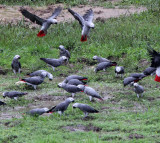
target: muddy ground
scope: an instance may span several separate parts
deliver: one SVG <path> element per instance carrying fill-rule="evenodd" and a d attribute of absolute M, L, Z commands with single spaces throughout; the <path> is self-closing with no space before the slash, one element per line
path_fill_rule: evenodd
<path fill-rule="evenodd" d="M 122 15 L 126 15 L 127 16 L 134 13 L 139 13 L 144 11 L 147 10 L 145 7 L 141 7 L 137 8 L 133 6 L 131 6 L 127 8 L 117 8 L 119 7 L 111 8 L 106 8 L 94 6 L 84 5 L 80 5 L 78 6 L 72 7 L 73 10 L 83 15 L 85 12 L 91 8 L 93 9 L 94 13 L 94 20 L 101 21 L 102 21 L 109 18 L 118 17 Z M 59 16 L 57 18 L 58 22 L 69 22 L 75 19 L 73 17 L 66 8 L 64 8 L 64 5 L 60 4 L 55 4 L 57 5 L 52 5 L 45 7 L 47 6 L 41 7 L 35 7 L 33 8 L 28 6 L 24 6 L 24 8 L 25 8 L 32 13 L 43 18 L 46 18 L 50 16 L 56 7 L 61 6 L 63 9 L 63 10 Z M 20 7 L 21 6 L 6 6 L 0 5 L 0 21 L 3 23 L 11 23 L 15 24 L 19 21 L 23 19 L 23 17 L 19 11 Z M 28 18 L 24 20 L 27 22 L 29 22 Z"/>

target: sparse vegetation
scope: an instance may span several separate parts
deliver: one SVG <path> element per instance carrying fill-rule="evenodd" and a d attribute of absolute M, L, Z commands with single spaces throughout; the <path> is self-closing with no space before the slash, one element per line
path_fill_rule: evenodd
<path fill-rule="evenodd" d="M 131 87 L 123 87 L 121 78 L 115 78 L 114 73 L 114 68 L 107 69 L 107 72 L 100 72 L 96 74 L 93 71 L 93 63 L 92 56 L 97 55 L 107 57 L 112 60 L 125 67 L 126 76 L 132 72 L 141 72 L 145 67 L 149 66 L 149 59 L 146 48 L 149 42 L 157 51 L 160 47 L 159 38 L 160 40 L 160 31 L 159 10 L 157 1 L 143 0 L 145 1 L 135 0 L 123 0 L 120 2 L 116 2 L 120 5 L 124 4 L 128 5 L 132 4 L 145 5 L 152 3 L 154 6 L 147 11 L 140 14 L 135 14 L 128 17 L 122 16 L 118 18 L 112 18 L 104 22 L 96 21 L 95 29 L 91 31 L 89 40 L 85 43 L 80 43 L 80 27 L 77 22 L 67 23 L 62 23 L 51 27 L 48 32 L 47 36 L 42 39 L 35 37 L 39 29 L 30 29 L 28 25 L 22 20 L 16 25 L 10 24 L 4 25 L 0 25 L 0 31 L 1 35 L 0 40 L 0 65 L 1 69 L 8 69 L 6 75 L 0 75 L 0 92 L 15 90 L 24 91 L 30 93 L 23 97 L 18 101 L 11 101 L 11 99 L 4 99 L 8 105 L 0 108 L 0 142 L 5 143 L 55 143 L 59 143 L 63 142 L 68 143 L 76 142 L 83 143 L 120 142 L 126 143 L 131 142 L 159 142 L 160 138 L 159 134 L 160 130 L 159 122 L 160 116 L 159 106 L 160 92 L 159 84 L 154 81 L 154 77 L 149 77 L 145 78 L 139 83 L 145 87 L 144 97 L 138 100 Z M 94 102 L 90 102 L 87 96 L 82 93 L 78 93 L 75 98 L 76 102 L 86 103 L 98 109 L 100 113 L 90 115 L 88 119 L 82 120 L 83 113 L 77 109 L 73 110 L 70 105 L 64 116 L 61 117 L 55 113 L 49 116 L 45 115 L 37 118 L 22 114 L 32 108 L 41 107 L 51 107 L 62 101 L 66 97 L 70 95 L 57 87 L 57 83 L 61 82 L 66 76 L 71 74 L 78 74 L 86 76 L 90 79 L 88 85 L 94 88 L 104 97 L 105 101 L 101 102 L 97 100 Z M 14 84 L 27 73 L 38 69 L 45 69 L 52 72 L 54 76 L 53 82 L 46 79 L 44 84 L 38 86 L 38 90 L 33 90 L 27 86 L 18 86 Z M 69 64 L 58 68 L 53 73 L 52 68 L 48 67 L 44 63 L 39 60 L 40 57 L 57 58 L 59 54 L 58 45 L 65 45 L 71 52 L 71 59 Z M 11 71 L 10 64 L 15 54 L 21 55 L 22 71 L 21 76 L 15 76 Z M 66 3 L 74 2 L 80 4 L 76 1 L 67 1 Z M 14 1 L 7 1 L 12 5 Z M 48 1 L 43 4 L 52 4 Z M 4 101 L 1 95 L 0 99 Z M 35 4 L 39 3 L 37 0 Z"/>

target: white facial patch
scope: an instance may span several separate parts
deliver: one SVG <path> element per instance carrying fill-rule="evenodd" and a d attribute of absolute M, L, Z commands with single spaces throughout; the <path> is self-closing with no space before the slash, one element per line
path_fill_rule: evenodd
<path fill-rule="evenodd" d="M 138 86 L 138 83 L 136 83 L 132 84 L 136 87 Z"/>
<path fill-rule="evenodd" d="M 74 106 L 72 107 L 78 107 L 78 103 L 76 103 L 72 105 Z"/>
<path fill-rule="evenodd" d="M 97 59 L 97 56 L 93 56 L 93 59 Z"/>
<path fill-rule="evenodd" d="M 116 67 L 116 71 L 119 72 L 121 71 L 121 67 Z"/>
<path fill-rule="evenodd" d="M 64 48 L 64 46 L 62 45 L 60 45 L 59 48 Z"/>
<path fill-rule="evenodd" d="M 62 83 L 59 83 L 58 86 L 62 87 Z"/>
<path fill-rule="evenodd" d="M 64 56 L 63 57 L 62 55 L 62 59 L 65 60 L 68 58 Z"/>
<path fill-rule="evenodd" d="M 19 55 L 14 55 L 16 56 L 13 58 L 17 59 L 21 57 Z"/>
<path fill-rule="evenodd" d="M 71 98 L 68 98 L 71 102 L 75 100 L 74 99 L 70 97 Z"/>

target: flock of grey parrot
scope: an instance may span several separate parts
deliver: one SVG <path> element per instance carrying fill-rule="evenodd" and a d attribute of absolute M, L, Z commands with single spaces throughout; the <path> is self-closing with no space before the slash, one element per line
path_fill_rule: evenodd
<path fill-rule="evenodd" d="M 74 97 L 76 93 L 80 92 L 84 92 L 88 96 L 90 101 L 96 98 L 103 101 L 103 97 L 99 95 L 97 91 L 91 87 L 87 85 L 88 78 L 83 76 L 75 75 L 71 75 L 67 77 L 66 76 L 65 80 L 58 84 L 58 88 L 63 88 L 66 92 L 70 93 L 72 97 L 67 98 L 66 100 L 51 108 L 52 109 L 44 108 L 39 108 L 33 109 L 27 112 L 28 114 L 33 115 L 42 115 L 43 113 L 47 113 L 58 112 L 60 115 L 63 114 L 71 102 L 74 102 Z M 123 83 L 124 86 L 128 85 L 133 86 L 138 98 L 139 98 L 139 95 L 143 96 L 144 88 L 140 85 L 137 82 L 148 76 L 156 74 L 155 81 L 160 82 L 160 53 L 157 52 L 150 47 L 149 46 L 148 51 L 151 58 L 151 66 L 146 69 L 141 73 L 133 73 L 128 77 L 124 78 Z M 55 19 L 61 12 L 62 8 L 56 8 L 51 17 L 47 19 L 43 19 L 31 13 L 25 9 L 21 7 L 20 11 L 25 17 L 29 19 L 33 22 L 38 24 L 42 26 L 40 31 L 37 35 L 38 37 L 42 37 L 46 35 L 47 31 L 51 24 L 57 24 L 57 20 Z M 93 19 L 93 9 L 88 10 L 84 16 L 82 16 L 70 9 L 67 10 L 73 15 L 76 20 L 78 20 L 82 28 L 82 35 L 81 40 L 82 42 L 86 41 L 89 34 L 91 28 L 94 28 Z M 97 56 L 93 56 L 93 60 L 96 60 L 98 64 L 96 66 L 94 70 L 96 73 L 102 70 L 106 71 L 106 69 L 110 67 L 115 66 L 115 77 L 119 76 L 123 78 L 125 72 L 123 66 L 118 66 L 117 63 L 105 58 Z M 44 80 L 47 76 L 51 81 L 53 79 L 53 75 L 45 70 L 39 70 L 29 74 L 30 77 L 24 78 L 20 80 L 28 85 L 32 86 L 36 90 L 38 85 L 44 82 Z M 59 45 L 60 55 L 58 59 L 44 58 L 39 59 L 45 62 L 45 63 L 53 68 L 54 72 L 55 68 L 61 66 L 64 62 L 68 62 L 71 56 L 69 51 L 65 49 L 63 45 Z M 74 108 L 78 108 L 84 112 L 85 117 L 87 117 L 89 113 L 98 113 L 99 111 L 90 106 L 86 104 L 79 103 L 75 103 L 71 106 Z M 21 63 L 19 62 L 20 56 L 15 54 L 11 65 L 12 69 L 15 74 L 20 74 L 21 70 Z M 17 100 L 21 97 L 27 94 L 27 93 L 15 91 L 8 92 L 4 92 L 3 95 L 4 99 L 6 97 Z M 0 105 L 6 105 L 6 103 L 0 101 Z"/>

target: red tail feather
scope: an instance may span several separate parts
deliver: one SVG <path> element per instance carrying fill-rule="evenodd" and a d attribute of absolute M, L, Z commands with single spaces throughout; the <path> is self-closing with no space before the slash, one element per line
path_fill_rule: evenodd
<path fill-rule="evenodd" d="M 23 80 L 25 79 L 20 79 L 20 81 L 27 82 Z"/>
<path fill-rule="evenodd" d="M 82 42 L 88 41 L 87 40 L 87 35 L 83 36 L 82 34 L 81 41 Z"/>
<path fill-rule="evenodd" d="M 155 80 L 155 81 L 160 82 L 160 77 L 156 75 Z"/>
<path fill-rule="evenodd" d="M 84 80 L 89 80 L 87 79 L 81 79 Z"/>
<path fill-rule="evenodd" d="M 42 37 L 46 35 L 42 29 L 37 35 L 38 37 Z"/>

